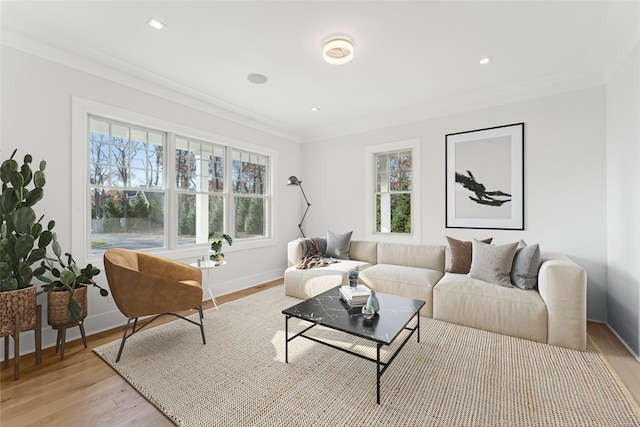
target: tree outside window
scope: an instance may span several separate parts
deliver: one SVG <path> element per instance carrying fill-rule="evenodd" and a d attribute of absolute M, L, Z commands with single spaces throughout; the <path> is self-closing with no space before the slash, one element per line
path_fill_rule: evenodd
<path fill-rule="evenodd" d="M 411 233 L 411 201 L 413 188 L 412 165 L 412 150 L 375 153 L 376 187 L 375 201 L 376 205 L 376 232 L 383 233 Z"/>
<path fill-rule="evenodd" d="M 269 203 L 268 184 L 267 180 L 268 174 L 269 160 L 267 156 L 240 150 L 234 150 L 232 164 L 232 188 L 234 204 L 234 213 L 235 237 L 242 238 L 263 237 L 268 236 L 267 221 L 267 215 Z"/>
<path fill-rule="evenodd" d="M 109 247 L 124 241 L 128 242 L 128 247 L 138 249 L 164 247 L 164 226 L 165 228 L 163 178 L 164 148 L 166 140 L 166 134 L 152 130 L 113 122 L 90 116 L 89 121 L 89 160 L 91 201 L 91 232 L 92 254 L 99 254 Z"/>

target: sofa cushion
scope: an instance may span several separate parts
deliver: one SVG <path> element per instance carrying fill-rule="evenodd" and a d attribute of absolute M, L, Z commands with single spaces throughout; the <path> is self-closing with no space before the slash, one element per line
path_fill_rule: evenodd
<path fill-rule="evenodd" d="M 307 299 L 312 297 L 339 285 L 347 285 L 348 281 L 347 277 L 349 272 L 357 266 L 361 272 L 372 265 L 366 262 L 351 260 L 340 260 L 339 262 L 333 263 L 323 267 L 299 270 L 294 265 L 286 269 L 284 276 L 284 286 L 286 295 L 303 299 Z"/>
<path fill-rule="evenodd" d="M 445 247 L 438 245 L 423 245 L 380 242 L 378 245 L 378 264 L 390 264 L 404 266 L 430 269 L 444 272 L 445 254 Z"/>
<path fill-rule="evenodd" d="M 541 254 L 538 244 L 528 245 L 522 240 L 521 240 L 518 245 L 514 258 L 511 270 L 510 278 L 512 283 L 519 288 L 524 289 L 532 289 L 537 286 L 538 278 L 538 274 L 541 262 Z"/>
<path fill-rule="evenodd" d="M 473 246 L 472 261 L 469 276 L 472 278 L 483 280 L 487 282 L 501 286 L 512 287 L 510 276 L 511 269 L 518 242 L 502 245 L 492 245 L 473 239 L 472 248 Z"/>
<path fill-rule="evenodd" d="M 349 254 L 349 250 L 352 231 L 346 233 L 340 234 L 329 231 L 327 233 L 327 243 L 325 256 L 332 257 L 339 259 L 350 259 Z"/>
<path fill-rule="evenodd" d="M 351 240 L 350 244 L 349 253 L 350 259 L 355 260 L 363 261 L 372 264 L 377 264 L 377 252 L 378 242 L 374 241 Z"/>
<path fill-rule="evenodd" d="M 376 264 L 361 272 L 359 276 L 362 282 L 377 292 L 387 293 L 391 294 L 425 301 L 425 304 L 421 311 L 422 316 L 432 317 L 432 289 L 444 274 L 442 271 L 422 268 L 402 266 L 400 265 Z"/>
<path fill-rule="evenodd" d="M 451 266 L 446 270 L 447 272 L 465 274 L 469 273 L 472 260 L 472 241 L 460 241 L 447 236 L 447 239 L 449 244 L 451 259 Z M 492 242 L 492 238 L 487 239 L 481 241 L 488 244 Z"/>
<path fill-rule="evenodd" d="M 547 342 L 547 307 L 539 293 L 535 290 L 523 290 L 513 287 L 490 286 L 486 282 L 460 274 L 446 273 L 433 289 L 433 318 L 440 320 L 490 331 L 541 342 Z"/>

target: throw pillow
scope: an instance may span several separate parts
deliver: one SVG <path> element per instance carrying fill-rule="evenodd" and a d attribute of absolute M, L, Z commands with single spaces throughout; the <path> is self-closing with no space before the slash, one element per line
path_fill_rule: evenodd
<path fill-rule="evenodd" d="M 510 276 L 511 269 L 518 243 L 519 242 L 503 245 L 491 245 L 474 239 L 472 244 L 473 250 L 473 257 L 469 276 L 473 278 L 478 279 L 501 286 L 512 287 Z"/>
<path fill-rule="evenodd" d="M 460 241 L 447 236 L 448 243 L 449 243 L 451 258 L 451 267 L 446 271 L 451 273 L 468 274 L 470 270 L 472 259 L 472 242 L 468 241 Z M 492 242 L 492 238 L 487 239 L 481 241 L 488 244 Z"/>
<path fill-rule="evenodd" d="M 326 256 L 335 258 L 339 259 L 343 259 L 350 260 L 349 254 L 350 242 L 352 231 L 342 234 L 334 233 L 328 230 L 327 237 Z"/>
<path fill-rule="evenodd" d="M 510 279 L 512 283 L 519 288 L 525 290 L 534 288 L 537 286 L 538 276 L 541 260 L 541 256 L 539 246 L 538 244 L 528 245 L 522 240 L 518 244 L 511 269 Z"/>

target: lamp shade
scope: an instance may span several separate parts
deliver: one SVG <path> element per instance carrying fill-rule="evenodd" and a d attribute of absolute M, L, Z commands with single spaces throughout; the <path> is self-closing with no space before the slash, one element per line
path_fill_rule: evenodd
<path fill-rule="evenodd" d="M 288 178 L 287 185 L 295 185 L 297 186 L 301 184 L 301 181 L 295 176 L 291 176 Z"/>

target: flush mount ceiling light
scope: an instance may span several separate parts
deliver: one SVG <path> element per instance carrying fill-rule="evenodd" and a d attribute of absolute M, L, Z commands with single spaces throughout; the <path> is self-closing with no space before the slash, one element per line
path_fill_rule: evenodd
<path fill-rule="evenodd" d="M 252 73 L 247 76 L 247 78 L 251 83 L 258 84 L 262 84 L 266 83 L 268 79 L 265 75 L 257 73 Z"/>
<path fill-rule="evenodd" d="M 491 62 L 491 58 L 490 57 L 486 57 L 481 59 L 480 59 L 479 63 L 482 65 L 485 65 L 490 63 Z"/>
<path fill-rule="evenodd" d="M 159 21 L 154 18 L 150 18 L 146 23 L 148 25 L 158 30 L 159 30 L 165 27 L 166 25 L 163 23 Z"/>
<path fill-rule="evenodd" d="M 337 65 L 346 63 L 352 60 L 354 52 L 353 45 L 350 40 L 343 37 L 338 38 L 333 38 L 326 42 L 323 49 L 323 58 L 327 63 Z"/>

